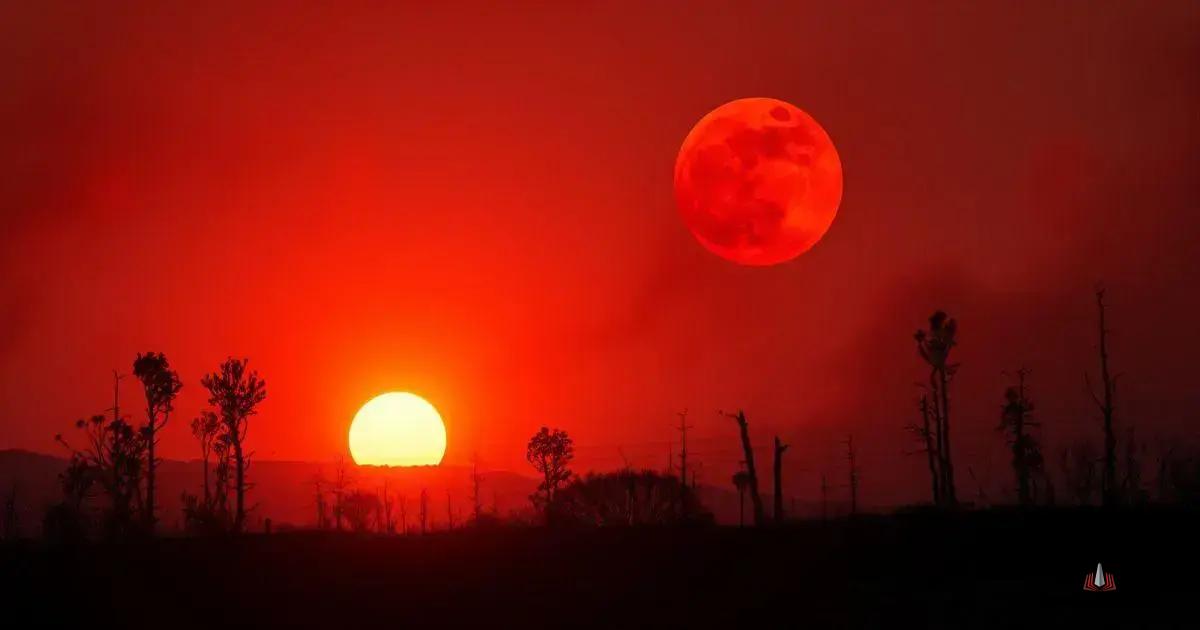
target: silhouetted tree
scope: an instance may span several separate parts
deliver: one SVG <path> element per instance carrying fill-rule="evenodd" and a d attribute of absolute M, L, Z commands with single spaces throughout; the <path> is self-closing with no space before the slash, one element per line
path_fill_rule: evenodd
<path fill-rule="evenodd" d="M 379 499 L 374 493 L 360 490 L 355 490 L 346 494 L 342 503 L 342 512 L 351 530 L 357 533 L 363 533 L 371 530 L 371 518 L 378 511 Z"/>
<path fill-rule="evenodd" d="M 1039 425 L 1032 418 L 1034 406 L 1027 396 L 1025 381 L 1029 371 L 1022 367 L 1017 373 L 1018 384 L 1014 387 L 1008 387 L 1005 392 L 1005 403 L 1002 408 L 1001 421 L 998 430 L 1007 433 L 1012 455 L 1012 465 L 1017 482 L 1018 502 L 1021 506 L 1028 506 L 1033 504 L 1032 490 L 1034 477 L 1040 474 L 1043 468 L 1043 459 L 1038 441 L 1028 430 Z"/>
<path fill-rule="evenodd" d="M 1107 506 L 1115 505 L 1119 499 L 1116 478 L 1116 451 L 1117 443 L 1114 427 L 1114 402 L 1116 387 L 1116 377 L 1109 372 L 1106 319 L 1106 305 L 1104 301 L 1105 291 L 1103 287 L 1097 286 L 1095 293 L 1098 314 L 1099 348 L 1102 392 L 1098 397 L 1086 371 L 1085 378 L 1089 393 L 1102 415 L 1104 435 L 1104 456 L 1102 469 L 1101 486 L 1102 503 Z"/>
<path fill-rule="evenodd" d="M 324 530 L 328 528 L 329 512 L 325 494 L 325 488 L 328 482 L 323 475 L 323 470 L 319 469 L 310 479 L 308 483 L 312 486 L 314 494 L 315 525 L 318 530 Z"/>
<path fill-rule="evenodd" d="M 380 502 L 381 515 L 382 517 L 380 526 L 383 531 L 390 535 L 395 534 L 395 525 L 392 516 L 394 503 L 393 499 L 389 497 L 388 488 L 388 482 L 385 478 L 382 490 L 382 499 Z"/>
<path fill-rule="evenodd" d="M 744 501 L 745 493 L 750 484 L 750 476 L 748 472 L 744 470 L 740 470 L 733 475 L 732 480 L 739 494 L 739 527 L 744 527 Z"/>
<path fill-rule="evenodd" d="M 471 497 L 473 513 L 473 521 L 478 523 L 482 514 L 482 502 L 480 494 L 480 488 L 482 481 L 482 477 L 478 470 L 479 462 L 477 454 L 472 457 L 471 466 Z"/>
<path fill-rule="evenodd" d="M 48 540 L 64 542 L 82 540 L 86 535 L 88 524 L 83 509 L 83 503 L 92 497 L 92 490 L 98 483 L 98 471 L 90 465 L 82 455 L 73 452 L 66 469 L 58 476 L 63 497 L 61 502 L 52 506 L 46 511 L 43 521 L 43 534 Z"/>
<path fill-rule="evenodd" d="M 214 475 L 212 493 L 212 511 L 223 521 L 231 521 L 228 496 L 232 486 L 233 470 L 231 439 L 227 432 L 223 431 L 213 442 L 213 452 L 216 462 L 213 469 Z"/>
<path fill-rule="evenodd" d="M 404 535 L 408 535 L 407 520 L 407 510 L 406 495 L 400 495 L 397 502 L 398 504 L 400 519 L 400 532 Z"/>
<path fill-rule="evenodd" d="M 214 411 L 204 410 L 191 421 L 190 430 L 200 445 L 203 474 L 203 495 L 198 498 L 185 491 L 181 496 L 185 529 L 199 533 L 215 534 L 227 531 L 231 524 L 227 498 L 230 472 L 228 440 L 225 425 Z M 212 457 L 215 453 L 217 457 L 215 489 L 211 481 Z"/>
<path fill-rule="evenodd" d="M 788 445 L 782 444 L 778 436 L 774 437 L 774 464 L 773 468 L 774 478 L 774 510 L 773 514 L 776 524 L 782 523 L 784 519 L 783 508 L 782 477 L 782 456 L 788 447 Z"/>
<path fill-rule="evenodd" d="M 948 386 L 959 366 L 949 362 L 949 354 L 956 344 L 957 323 L 944 312 L 938 310 L 929 318 L 929 330 L 918 330 L 914 335 L 919 355 L 930 367 L 929 384 L 933 406 L 934 434 L 938 459 L 939 488 L 936 494 L 942 504 L 951 507 L 957 505 L 951 450 L 950 420 Z"/>
<path fill-rule="evenodd" d="M 210 392 L 209 403 L 219 409 L 222 421 L 226 427 L 225 435 L 232 450 L 235 468 L 236 509 L 234 520 L 234 531 L 239 532 L 243 531 L 245 519 L 246 470 L 248 466 L 249 456 L 244 449 L 249 418 L 257 413 L 257 406 L 266 398 L 266 384 L 255 371 L 246 371 L 248 360 L 229 358 L 220 366 L 219 371 L 205 376 L 200 383 Z"/>
<path fill-rule="evenodd" d="M 139 353 L 133 364 L 133 372 L 142 384 L 146 400 L 147 423 L 142 429 L 147 447 L 146 494 L 144 519 L 148 530 L 152 532 L 156 522 L 155 506 L 156 502 L 156 471 L 158 461 L 155 454 L 155 449 L 158 439 L 158 432 L 166 425 L 173 410 L 173 403 L 182 385 L 177 373 L 169 367 L 169 363 L 164 354 L 149 352 L 143 355 Z"/>
<path fill-rule="evenodd" d="M 601 527 L 649 525 L 672 525 L 701 520 L 711 520 L 711 516 L 695 501 L 694 495 L 673 475 L 650 470 L 638 472 L 625 469 L 603 474 L 592 473 L 582 478 L 576 478 L 562 488 L 556 500 L 561 510 L 560 517 L 567 523 L 580 526 Z M 686 504 L 683 510 L 675 508 L 681 503 Z"/>
<path fill-rule="evenodd" d="M 527 447 L 527 460 L 542 477 L 537 490 L 539 491 L 530 497 L 536 507 L 540 506 L 544 508 L 547 519 L 551 521 L 556 491 L 572 477 L 569 465 L 574 456 L 573 441 L 566 432 L 558 429 L 551 430 L 544 426 L 530 440 Z"/>
<path fill-rule="evenodd" d="M 134 503 L 139 493 L 140 485 L 144 473 L 146 445 L 143 435 L 122 419 L 109 419 L 102 415 L 96 415 L 86 420 L 77 420 L 76 427 L 84 434 L 87 446 L 81 449 L 75 449 L 59 434 L 55 439 L 73 453 L 68 472 L 73 481 L 93 480 L 101 486 L 110 499 L 111 503 L 105 521 L 107 533 L 113 536 L 123 536 L 134 533 Z"/>
<path fill-rule="evenodd" d="M 335 530 L 342 531 L 342 521 L 345 515 L 345 506 L 344 501 L 350 487 L 354 485 L 354 481 L 347 468 L 344 456 L 339 455 L 335 461 L 335 474 L 333 482 L 332 492 L 334 496 L 334 505 L 333 509 L 335 525 Z"/>
<path fill-rule="evenodd" d="M 425 535 L 427 532 L 428 517 L 429 513 L 428 509 L 429 505 L 428 493 L 426 489 L 422 487 L 419 498 L 418 513 L 418 518 L 421 534 Z"/>
<path fill-rule="evenodd" d="M 725 416 L 734 420 L 738 424 L 744 455 L 745 471 L 747 475 L 747 485 L 750 493 L 754 514 L 755 525 L 760 527 L 766 524 L 765 515 L 759 490 L 758 480 L 751 443 L 748 430 L 748 422 L 743 411 L 739 410 L 736 414 L 721 412 Z"/>
<path fill-rule="evenodd" d="M 203 477 L 203 497 L 205 506 L 210 506 L 212 502 L 212 495 L 210 481 L 211 456 L 214 444 L 223 429 L 223 425 L 215 412 L 209 410 L 205 410 L 192 420 L 190 429 L 193 435 L 199 443 L 202 455 Z"/>
<path fill-rule="evenodd" d="M 855 449 L 852 435 L 846 439 L 847 452 L 848 472 L 849 479 L 848 484 L 850 492 L 850 515 L 856 515 L 858 511 L 858 503 L 859 471 L 857 465 L 857 453 Z"/>
<path fill-rule="evenodd" d="M 908 425 L 908 430 L 915 434 L 922 444 L 921 451 L 927 455 L 927 463 L 930 475 L 932 501 L 934 505 L 941 505 L 940 488 L 940 474 L 938 468 L 940 459 L 935 446 L 936 432 L 930 400 L 928 394 L 923 394 L 918 402 L 918 408 L 920 412 L 922 421 L 920 425 Z"/>

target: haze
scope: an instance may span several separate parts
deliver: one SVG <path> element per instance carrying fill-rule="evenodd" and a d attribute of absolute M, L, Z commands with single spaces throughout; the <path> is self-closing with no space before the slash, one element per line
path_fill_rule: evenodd
<path fill-rule="evenodd" d="M 348 424 L 361 404 L 385 390 L 413 390 L 437 405 L 448 426 L 447 463 L 464 463 L 476 452 L 493 467 L 520 469 L 527 438 L 543 423 L 568 428 L 579 446 L 579 469 L 666 465 L 676 411 L 689 408 L 701 481 L 726 483 L 739 457 L 733 424 L 716 410 L 745 407 L 762 447 L 776 432 L 792 445 L 787 463 L 796 495 L 816 495 L 819 472 L 840 465 L 840 439 L 853 432 L 862 454 L 864 503 L 894 504 L 924 497 L 923 458 L 905 456 L 917 382 L 925 373 L 910 336 L 939 307 L 960 320 L 955 457 L 974 466 L 983 486 L 1008 482 L 1005 446 L 995 433 L 1007 370 L 1028 366 L 1049 450 L 1097 426 L 1082 380 L 1096 360 L 1092 286 L 1107 285 L 1122 415 L 1151 435 L 1194 435 L 1200 337 L 1194 334 L 1200 191 L 1197 4 L 1103 2 L 1085 13 L 1032 3 L 1019 15 L 1008 4 L 941 4 L 904 12 L 875 2 L 834 7 L 635 4 L 542 7 L 536 12 L 362 10 L 230 3 L 89 7 L 24 2 L 0 13 L 0 410 L 0 446 L 59 453 L 52 439 L 75 419 L 111 406 L 111 370 L 127 370 L 137 351 L 163 350 L 185 381 L 175 421 L 181 424 L 205 403 L 197 379 L 229 355 L 250 357 L 272 388 L 251 433 L 261 459 L 327 460 L 345 451 Z M 818 119 L 836 143 L 845 169 L 845 195 L 835 223 L 818 246 L 792 263 L 766 269 L 737 267 L 706 252 L 690 237 L 673 207 L 671 177 L 679 144 L 697 119 L 723 101 L 767 95 L 794 103 Z M 177 426 L 163 433 L 162 457 L 196 458 L 188 432 Z M 132 383 L 124 393 L 132 410 L 142 403 Z"/>

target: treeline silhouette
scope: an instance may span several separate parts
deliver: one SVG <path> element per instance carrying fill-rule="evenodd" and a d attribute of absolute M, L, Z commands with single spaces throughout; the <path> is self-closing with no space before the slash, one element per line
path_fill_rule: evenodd
<path fill-rule="evenodd" d="M 1194 505 L 1200 497 L 1200 458 L 1168 448 L 1157 457 L 1154 488 L 1148 487 L 1144 472 L 1146 444 L 1136 440 L 1132 422 L 1117 415 L 1117 378 L 1110 365 L 1105 290 L 1095 289 L 1099 378 L 1083 375 L 1100 418 L 1101 452 L 1085 439 L 1059 450 L 1059 485 L 1049 473 L 1030 385 L 1033 374 L 1023 366 L 1011 374 L 1014 382 L 998 395 L 999 422 L 996 428 L 1010 451 L 1016 505 L 1024 507 L 1098 503 L 1106 507 L 1142 505 L 1150 501 Z M 69 464 L 60 476 L 62 499 L 45 513 L 42 529 L 49 539 L 74 540 L 92 537 L 122 538 L 154 535 L 157 527 L 157 445 L 175 410 L 175 401 L 184 384 L 163 353 L 137 353 L 130 373 L 143 386 L 145 419 L 137 424 L 122 411 L 118 383 L 128 375 L 114 373 L 113 405 L 107 412 L 76 421 L 74 437 L 55 436 L 70 453 Z M 447 529 L 508 524 L 588 527 L 699 524 L 715 522 L 700 500 L 693 467 L 688 477 L 687 411 L 680 413 L 681 448 L 677 476 L 672 463 L 663 471 L 625 467 L 611 472 L 573 472 L 574 441 L 564 429 L 543 427 L 528 440 L 525 457 L 539 481 L 526 509 L 502 515 L 494 500 L 488 508 L 482 495 L 485 479 L 476 456 L 471 461 L 467 515 L 461 514 L 447 490 L 444 521 Z M 251 453 L 246 443 L 250 420 L 266 396 L 266 382 L 242 359 L 230 358 L 198 381 L 208 394 L 208 406 L 192 418 L 189 429 L 198 444 L 203 470 L 203 486 L 182 496 L 184 531 L 194 534 L 242 533 L 246 530 Z M 952 389 L 961 365 L 952 359 L 958 343 L 958 320 L 939 310 L 913 335 L 917 354 L 927 369 L 916 401 L 917 421 L 907 425 L 927 463 L 931 506 L 945 510 L 962 508 L 952 454 Z M 359 488 L 352 466 L 339 456 L 331 479 L 318 474 L 310 482 L 314 491 L 315 529 L 390 534 L 428 533 L 432 529 L 434 498 L 422 487 L 410 516 L 408 497 L 393 492 L 386 481 L 377 488 Z M 785 514 L 783 460 L 788 445 L 774 435 L 770 512 L 764 502 L 748 416 L 741 410 L 717 413 L 733 421 L 743 458 L 731 480 L 738 497 L 739 525 L 746 525 L 747 498 L 754 525 L 782 524 L 794 515 Z M 858 514 L 860 478 L 853 435 L 845 439 L 849 514 Z M 8 538 L 16 529 L 16 486 L 5 495 L 2 525 Z M 821 473 L 821 518 L 827 517 L 830 484 Z"/>
<path fill-rule="evenodd" d="M 158 519 L 156 508 L 156 470 L 160 461 L 154 452 L 162 430 L 168 425 L 182 382 L 163 353 L 138 354 L 131 369 L 144 388 L 146 421 L 138 427 L 120 410 L 119 383 L 125 375 L 114 372 L 114 397 L 111 415 L 97 414 L 75 422 L 77 436 L 70 441 L 60 433 L 54 438 L 71 453 L 67 469 L 59 476 L 64 500 L 48 509 L 42 526 L 48 539 L 79 540 L 95 532 L 112 539 L 154 535 Z M 249 421 L 266 395 L 266 384 L 256 371 L 248 370 L 248 359 L 229 358 L 199 382 L 208 391 L 210 409 L 204 410 L 191 422 L 191 431 L 199 442 L 204 469 L 203 494 L 183 496 L 186 529 L 195 532 L 243 532 L 247 510 L 245 499 L 250 456 L 245 447 Z M 85 507 L 94 498 L 103 505 L 96 518 Z"/>

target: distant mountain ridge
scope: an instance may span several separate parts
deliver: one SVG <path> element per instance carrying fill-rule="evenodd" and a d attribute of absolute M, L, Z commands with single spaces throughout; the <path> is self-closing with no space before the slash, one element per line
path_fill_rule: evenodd
<path fill-rule="evenodd" d="M 316 520 L 316 499 L 315 480 L 322 475 L 328 492 L 335 470 L 335 464 L 296 461 L 252 460 L 247 473 L 250 485 L 246 502 L 255 507 L 250 516 L 251 527 L 260 527 L 264 518 L 271 518 L 274 525 L 313 526 Z M 390 497 L 405 497 L 410 525 L 415 519 L 417 501 L 422 487 L 428 492 L 430 520 L 435 527 L 445 527 L 448 517 L 447 501 L 456 522 L 462 522 L 472 510 L 470 496 L 470 468 L 463 466 L 439 466 L 392 468 L 348 465 L 351 488 L 381 493 L 386 480 Z M 58 476 L 67 466 L 67 458 L 16 449 L 0 450 L 0 496 L 6 496 L 15 488 L 19 531 L 24 535 L 40 534 L 42 516 L 47 508 L 62 499 Z M 163 528 L 168 530 L 181 528 L 182 493 L 202 494 L 203 470 L 201 461 L 162 460 L 158 470 L 158 516 Z M 480 490 L 481 502 L 488 511 L 495 508 L 504 513 L 529 505 L 528 496 L 536 489 L 536 480 L 506 471 L 479 471 L 483 479 Z"/>
<path fill-rule="evenodd" d="M 393 468 L 347 465 L 353 488 L 381 493 L 386 481 L 389 495 L 397 500 L 396 519 L 401 511 L 397 501 L 403 496 L 410 528 L 416 520 L 418 496 L 423 488 L 428 494 L 431 527 L 444 529 L 451 513 L 456 523 L 463 523 L 471 512 L 470 466 L 432 466 Z M 275 526 L 312 527 L 316 521 L 315 478 L 323 476 L 327 492 L 335 471 L 334 463 L 275 460 L 252 460 L 247 474 L 251 486 L 247 495 L 248 505 L 254 506 L 249 518 L 251 528 L 261 528 L 264 519 L 270 518 Z M 62 500 L 58 476 L 67 466 L 67 458 L 17 449 L 0 450 L 0 498 L 15 489 L 19 531 L 26 536 L 40 536 L 42 519 L 46 508 Z M 200 461 L 162 460 L 159 469 L 158 517 L 164 531 L 179 530 L 182 523 L 182 493 L 202 494 L 203 472 Z M 538 480 L 509 471 L 481 470 L 480 501 L 484 509 L 505 515 L 530 508 L 529 496 L 536 490 Z M 701 485 L 697 489 L 700 499 L 721 524 L 738 524 L 739 500 L 735 489 Z M 821 515 L 821 505 L 810 502 L 794 502 L 789 499 L 785 505 L 806 518 Z M 828 507 L 831 515 L 845 512 L 843 503 L 831 503 Z M 745 498 L 747 524 L 752 519 L 749 496 Z M 770 495 L 764 490 L 764 501 L 769 503 Z"/>

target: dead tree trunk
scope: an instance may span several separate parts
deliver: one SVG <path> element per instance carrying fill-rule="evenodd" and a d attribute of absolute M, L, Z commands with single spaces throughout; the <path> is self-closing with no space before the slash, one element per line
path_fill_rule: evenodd
<path fill-rule="evenodd" d="M 427 533 L 428 511 L 428 494 L 426 489 L 422 488 L 420 494 L 418 518 L 419 518 L 420 532 L 423 535 Z"/>
<path fill-rule="evenodd" d="M 939 506 L 941 502 L 940 483 L 938 467 L 938 456 L 934 442 L 934 428 L 930 425 L 933 418 L 933 412 L 930 408 L 928 395 L 923 395 L 919 402 L 919 407 L 922 417 L 921 435 L 927 457 L 930 475 L 932 503 Z"/>
<path fill-rule="evenodd" d="M 940 425 L 939 438 L 945 449 L 939 452 L 940 458 L 940 467 L 944 480 L 942 492 L 947 504 L 952 507 L 957 505 L 955 482 L 951 453 L 950 418 L 948 396 L 948 382 L 947 367 L 942 367 L 938 372 L 940 383 L 941 409 L 939 415 L 941 421 Z"/>
<path fill-rule="evenodd" d="M 234 523 L 234 531 L 238 533 L 242 533 L 245 525 L 245 505 L 244 501 L 246 484 L 245 477 L 246 462 L 240 438 L 233 440 L 235 462 L 236 496 L 236 507 Z"/>
<path fill-rule="evenodd" d="M 760 527 L 765 524 L 765 514 L 758 486 L 758 481 L 751 443 L 748 431 L 748 423 L 743 411 L 739 410 L 737 414 L 724 414 L 735 420 L 739 427 L 741 440 L 744 452 L 748 482 L 754 514 L 755 525 Z"/>
<path fill-rule="evenodd" d="M 821 476 L 821 516 L 822 520 L 826 520 L 828 516 L 828 486 L 826 477 L 823 473 Z"/>
<path fill-rule="evenodd" d="M 858 511 L 858 472 L 856 462 L 856 453 L 853 442 L 853 437 L 851 434 L 846 441 L 847 449 L 847 458 L 849 466 L 849 484 L 851 504 L 850 505 L 850 515 L 856 515 Z"/>
<path fill-rule="evenodd" d="M 1099 347 L 1101 374 L 1102 396 L 1097 396 L 1088 378 L 1089 393 L 1102 414 L 1105 439 L 1105 447 L 1102 476 L 1102 501 L 1104 506 L 1114 506 L 1119 500 L 1116 479 L 1116 454 L 1117 442 L 1114 430 L 1114 410 L 1115 378 L 1111 375 L 1108 364 L 1106 316 L 1106 306 L 1104 302 L 1105 289 L 1098 287 L 1095 294 L 1098 313 Z"/>
<path fill-rule="evenodd" d="M 784 519 L 783 504 L 782 481 L 782 456 L 789 446 L 782 443 L 777 435 L 774 439 L 774 464 L 773 468 L 774 478 L 774 510 L 773 514 L 776 525 L 782 523 Z"/>

